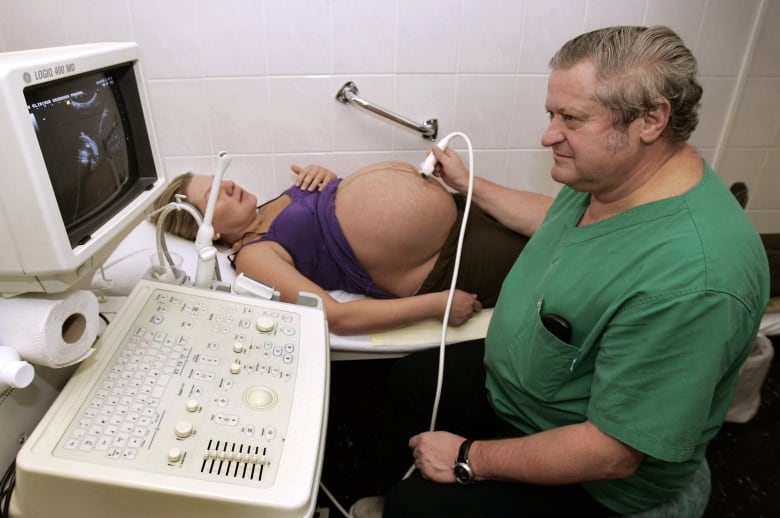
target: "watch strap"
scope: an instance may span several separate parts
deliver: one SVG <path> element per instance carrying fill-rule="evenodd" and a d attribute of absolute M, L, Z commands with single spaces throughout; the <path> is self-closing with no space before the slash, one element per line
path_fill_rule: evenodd
<path fill-rule="evenodd" d="M 461 444 L 459 448 L 458 456 L 452 468 L 457 482 L 461 484 L 468 485 L 474 483 L 475 475 L 469 463 L 468 456 L 470 447 L 473 441 L 471 440 L 464 440 Z"/>
<path fill-rule="evenodd" d="M 458 456 L 456 462 L 463 463 L 468 463 L 468 456 L 469 450 L 474 440 L 466 439 L 461 444 L 459 450 Z"/>

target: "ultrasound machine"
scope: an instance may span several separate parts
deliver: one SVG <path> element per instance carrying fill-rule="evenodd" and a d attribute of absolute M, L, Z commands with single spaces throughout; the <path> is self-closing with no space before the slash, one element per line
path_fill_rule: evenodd
<path fill-rule="evenodd" d="M 15 456 L 15 488 L 10 499 L 10 517 L 41 518 L 50 516 L 117 517 L 309 516 L 314 513 L 322 464 L 328 404 L 329 368 L 329 336 L 321 300 L 303 292 L 297 304 L 281 303 L 273 297 L 246 295 L 198 271 L 195 278 L 144 276 L 96 342 L 94 353 L 80 364 Z M 0 156 L 4 157 L 0 172 L 0 292 L 5 299 L 33 294 L 59 295 L 75 288 L 88 273 L 92 273 L 146 215 L 166 184 L 155 142 L 138 47 L 131 43 L 100 43 L 0 54 Z M 208 256 L 210 242 L 198 249 L 198 254 Z"/>

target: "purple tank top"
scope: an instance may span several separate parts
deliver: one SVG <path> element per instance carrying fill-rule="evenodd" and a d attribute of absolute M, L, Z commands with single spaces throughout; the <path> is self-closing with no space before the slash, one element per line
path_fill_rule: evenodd
<path fill-rule="evenodd" d="M 335 213 L 335 193 L 341 179 L 336 179 L 328 184 L 323 191 L 308 192 L 294 186 L 283 192 L 292 198 L 292 202 L 277 215 L 266 234 L 248 244 L 260 241 L 273 241 L 279 243 L 292 257 L 295 267 L 300 273 L 326 290 L 343 290 L 350 293 L 362 294 L 376 298 L 396 298 L 395 296 L 377 287 L 358 261 L 342 230 Z"/>

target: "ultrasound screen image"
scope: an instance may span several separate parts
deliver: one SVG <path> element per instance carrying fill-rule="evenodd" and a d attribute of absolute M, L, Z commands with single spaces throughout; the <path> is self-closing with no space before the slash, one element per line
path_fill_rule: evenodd
<path fill-rule="evenodd" d="M 91 231 L 120 208 L 117 204 L 144 183 L 144 177 L 154 178 L 153 172 L 139 173 L 137 152 L 126 104 L 125 94 L 121 77 L 131 66 L 127 65 L 123 70 L 106 70 L 68 78 L 29 88 L 25 92 L 28 108 L 63 221 L 73 246 L 89 238 Z M 144 121 L 138 104 L 136 118 Z M 135 89 L 135 81 L 123 83 Z"/>

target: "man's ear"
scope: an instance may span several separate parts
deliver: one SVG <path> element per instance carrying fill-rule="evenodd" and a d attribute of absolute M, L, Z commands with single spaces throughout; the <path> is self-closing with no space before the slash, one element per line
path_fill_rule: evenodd
<path fill-rule="evenodd" d="M 657 102 L 655 106 L 639 117 L 642 122 L 640 130 L 640 137 L 645 143 L 649 144 L 654 142 L 660 138 L 667 127 L 669 123 L 671 114 L 671 104 L 666 98 L 660 98 Z"/>

